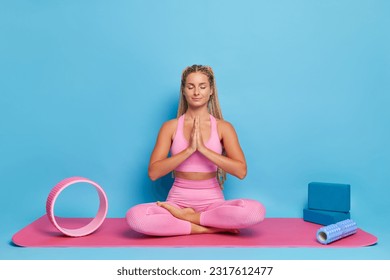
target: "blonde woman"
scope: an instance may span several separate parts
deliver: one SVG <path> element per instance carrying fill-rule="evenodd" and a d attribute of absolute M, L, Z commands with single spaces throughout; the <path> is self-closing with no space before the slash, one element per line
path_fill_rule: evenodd
<path fill-rule="evenodd" d="M 238 233 L 239 229 L 248 227 L 261 222 L 265 215 L 265 209 L 260 202 L 249 199 L 224 200 L 222 188 L 227 173 L 242 179 L 246 176 L 247 170 L 245 157 L 239 143 L 235 130 L 231 124 L 223 120 L 219 104 L 215 79 L 212 68 L 208 66 L 193 65 L 184 69 L 182 75 L 179 106 L 177 118 L 164 123 L 159 132 L 155 146 L 150 159 L 148 171 L 149 176 L 153 181 L 173 171 L 175 179 L 165 202 L 148 203 L 137 205 L 129 209 L 126 215 L 127 221 L 131 229 L 144 234 L 158 236 L 167 236 L 193 234 L 225 232 Z"/>

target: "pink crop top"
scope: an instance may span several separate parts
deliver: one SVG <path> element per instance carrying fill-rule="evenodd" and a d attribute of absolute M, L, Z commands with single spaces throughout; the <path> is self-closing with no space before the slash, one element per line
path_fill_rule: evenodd
<path fill-rule="evenodd" d="M 175 171 L 188 172 L 213 172 L 217 171 L 217 166 L 198 151 L 196 151 L 176 168 Z M 175 136 L 172 143 L 170 151 L 172 156 L 177 154 L 187 148 L 189 144 L 187 140 L 184 136 L 183 130 L 184 126 L 184 121 L 185 113 L 179 117 Z M 217 128 L 217 122 L 214 116 L 210 115 L 211 129 L 210 138 L 205 142 L 205 146 L 209 149 L 217 153 L 222 154 L 222 146 L 218 135 Z"/>

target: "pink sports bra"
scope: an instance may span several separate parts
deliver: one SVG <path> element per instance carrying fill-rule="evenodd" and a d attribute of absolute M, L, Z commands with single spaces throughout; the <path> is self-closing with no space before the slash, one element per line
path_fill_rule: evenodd
<path fill-rule="evenodd" d="M 217 171 L 217 166 L 198 151 L 196 151 L 176 168 L 175 171 L 188 172 L 213 172 Z M 183 133 L 185 113 L 179 117 L 175 136 L 172 143 L 170 151 L 172 156 L 177 154 L 187 148 L 189 144 Z M 222 146 L 218 135 L 217 128 L 217 122 L 214 116 L 210 115 L 211 129 L 210 138 L 205 142 L 205 146 L 211 150 L 217 153 L 222 154 Z"/>

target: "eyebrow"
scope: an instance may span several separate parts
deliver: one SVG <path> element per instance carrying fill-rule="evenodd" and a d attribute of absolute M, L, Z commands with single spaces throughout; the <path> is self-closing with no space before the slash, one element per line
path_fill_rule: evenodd
<path fill-rule="evenodd" d="M 207 85 L 207 83 L 205 82 L 201 83 L 198 85 Z M 187 85 L 196 85 L 193 83 L 187 83 Z"/>

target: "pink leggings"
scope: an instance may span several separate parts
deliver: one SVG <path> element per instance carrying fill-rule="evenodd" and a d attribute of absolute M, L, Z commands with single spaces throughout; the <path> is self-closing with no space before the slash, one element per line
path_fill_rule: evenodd
<path fill-rule="evenodd" d="M 264 218 L 265 214 L 265 209 L 261 203 L 255 200 L 245 199 L 225 200 L 221 189 L 216 178 L 205 180 L 188 180 L 180 178 L 176 178 L 166 200 L 169 204 L 178 208 L 185 208 L 189 207 L 200 213 L 200 223 L 202 226 L 226 229 L 236 229 L 245 228 L 261 222 Z M 128 223 L 131 229 L 144 234 L 158 236 L 164 236 L 185 235 L 191 233 L 191 223 L 174 217 L 169 211 L 153 203 L 145 203 L 133 207 L 128 210 L 126 217 Z"/>

